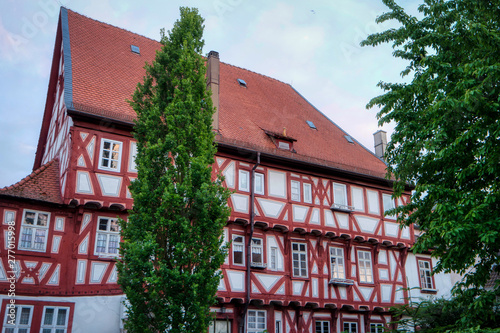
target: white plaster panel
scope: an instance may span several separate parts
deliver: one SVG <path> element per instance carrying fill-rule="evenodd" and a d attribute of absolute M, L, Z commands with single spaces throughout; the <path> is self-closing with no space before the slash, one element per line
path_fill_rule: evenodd
<path fill-rule="evenodd" d="M 401 238 L 408 239 L 410 239 L 410 228 L 408 227 L 403 227 L 402 230 Z"/>
<path fill-rule="evenodd" d="M 107 268 L 109 265 L 109 263 L 93 262 L 92 261 L 91 268 L 90 279 L 90 283 L 101 283 L 102 280 Z"/>
<path fill-rule="evenodd" d="M 86 147 L 90 160 L 93 162 L 94 156 L 95 138 L 95 135 Z"/>
<path fill-rule="evenodd" d="M 0 262 L 0 281 L 7 281 L 7 277 L 6 272 L 4 268 L 1 259 Z"/>
<path fill-rule="evenodd" d="M 266 291 L 270 292 L 270 291 L 274 286 L 281 276 L 277 275 L 263 274 L 255 274 L 255 275 Z"/>
<path fill-rule="evenodd" d="M 113 267 L 112 271 L 108 279 L 107 283 L 117 283 L 117 268 L 115 263 L 113 266 Z"/>
<path fill-rule="evenodd" d="M 280 215 L 285 205 L 285 203 L 277 201 L 265 199 L 263 198 L 257 198 L 257 200 L 262 209 L 265 216 L 274 218 L 278 218 Z"/>
<path fill-rule="evenodd" d="M 330 226 L 335 227 L 335 224 L 332 211 L 329 209 L 324 209 L 325 219 L 325 224 L 326 226 Z"/>
<path fill-rule="evenodd" d="M 364 211 L 364 203 L 363 188 L 351 186 L 352 205 L 353 205 L 356 211 Z"/>
<path fill-rule="evenodd" d="M 405 302 L 403 290 L 401 286 L 396 286 L 395 301 L 395 303 L 400 303 L 400 304 Z"/>
<path fill-rule="evenodd" d="M 379 253 L 378 258 L 378 262 L 381 264 L 387 264 L 387 251 L 385 250 L 380 250 Z"/>
<path fill-rule="evenodd" d="M 390 252 L 392 253 L 389 253 L 390 265 L 391 275 L 392 279 L 395 279 L 396 263 L 396 259 L 394 257 L 394 252 Z"/>
<path fill-rule="evenodd" d="M 97 176 L 103 196 L 109 196 L 118 197 L 120 192 L 122 180 L 122 177 L 113 176 L 102 174 L 97 174 Z"/>
<path fill-rule="evenodd" d="M 231 291 L 243 291 L 245 290 L 244 285 L 245 272 L 233 271 L 227 270 L 226 272 L 230 283 Z"/>
<path fill-rule="evenodd" d="M 225 159 L 221 157 L 216 157 L 216 160 L 219 167 L 224 163 Z"/>
<path fill-rule="evenodd" d="M 392 289 L 392 285 L 388 284 L 381 284 L 381 290 L 382 298 L 382 302 L 389 302 L 391 301 Z"/>
<path fill-rule="evenodd" d="M 62 217 L 57 217 L 55 221 L 54 231 L 55 230 L 60 231 L 64 231 L 64 225 L 65 219 Z"/>
<path fill-rule="evenodd" d="M 40 280 L 44 279 L 45 275 L 52 264 L 50 263 L 43 263 L 41 267 L 38 272 L 39 280 L 42 281 Z"/>
<path fill-rule="evenodd" d="M 313 278 L 312 281 L 312 295 L 313 297 L 317 297 L 319 296 L 318 293 L 318 280 L 317 278 Z"/>
<path fill-rule="evenodd" d="M 84 214 L 80 230 L 80 234 L 82 233 L 85 228 L 86 228 L 89 223 L 91 219 L 92 215 L 88 213 L 87 213 L 85 214 Z"/>
<path fill-rule="evenodd" d="M 361 231 L 372 234 L 374 233 L 379 221 L 379 219 L 356 215 L 355 217 L 361 229 Z"/>
<path fill-rule="evenodd" d="M 305 222 L 309 208 L 307 207 L 302 206 L 298 205 L 292 205 L 293 209 L 293 221 L 298 222 Z"/>
<path fill-rule="evenodd" d="M 335 212 L 335 216 L 339 224 L 339 228 L 345 229 L 349 229 L 349 215 L 344 213 Z"/>
<path fill-rule="evenodd" d="M 87 260 L 78 260 L 77 266 L 76 283 L 77 284 L 81 284 L 85 283 L 85 279 L 87 263 Z"/>
<path fill-rule="evenodd" d="M 276 293 L 277 294 L 284 295 L 285 293 L 285 283 L 283 283 Z"/>
<path fill-rule="evenodd" d="M 347 299 L 346 287 L 339 287 L 338 289 L 340 294 L 340 298 L 344 300 Z"/>
<path fill-rule="evenodd" d="M 379 278 L 382 280 L 389 280 L 389 274 L 388 270 L 384 268 L 380 268 L 379 271 Z"/>
<path fill-rule="evenodd" d="M 268 172 L 268 181 L 269 195 L 272 196 L 282 198 L 286 198 L 286 174 L 283 172 L 281 172 L 270 170 Z"/>
<path fill-rule="evenodd" d="M 3 223 L 5 224 L 9 224 L 10 222 L 15 221 L 15 211 L 5 210 L 4 211 L 4 219 Z"/>
<path fill-rule="evenodd" d="M 302 294 L 302 290 L 304 283 L 303 281 L 292 281 L 293 293 L 293 295 L 300 295 Z"/>
<path fill-rule="evenodd" d="M 370 298 L 371 294 L 373 290 L 373 288 L 367 287 L 360 287 L 357 289 L 359 289 L 365 301 L 368 302 Z"/>
<path fill-rule="evenodd" d="M 239 212 L 248 213 L 249 205 L 249 197 L 246 195 L 239 194 L 233 193 L 231 196 L 231 198 L 233 206 L 233 210 L 237 212 Z"/>
<path fill-rule="evenodd" d="M 224 175 L 226 184 L 228 188 L 234 188 L 235 186 L 235 164 L 233 160 L 232 163 L 231 161 L 225 169 L 224 168 L 223 175 Z"/>
<path fill-rule="evenodd" d="M 398 235 L 399 224 L 390 222 L 384 222 L 385 228 L 385 234 L 388 236 L 395 237 L 399 236 Z"/>
<path fill-rule="evenodd" d="M 59 248 L 62 236 L 54 236 L 53 239 L 52 243 L 52 247 L 51 252 L 53 253 L 57 253 L 59 252 Z"/>
<path fill-rule="evenodd" d="M 86 167 L 86 166 L 83 155 L 81 155 L 78 159 L 78 163 L 77 161 L 78 166 L 85 167 Z"/>
<path fill-rule="evenodd" d="M 60 265 L 61 264 L 58 264 L 51 277 L 47 283 L 47 285 L 59 285 L 60 266 Z"/>
<path fill-rule="evenodd" d="M 90 179 L 88 172 L 82 171 L 78 171 L 77 174 L 77 181 L 76 192 L 78 193 L 93 194 L 93 191 Z"/>
<path fill-rule="evenodd" d="M 313 224 L 320 224 L 320 210 L 317 208 L 313 208 L 313 210 L 311 216 L 310 223 Z"/>
<path fill-rule="evenodd" d="M 367 190 L 368 208 L 369 212 L 375 214 L 380 214 L 379 195 L 377 191 L 369 190 Z"/>

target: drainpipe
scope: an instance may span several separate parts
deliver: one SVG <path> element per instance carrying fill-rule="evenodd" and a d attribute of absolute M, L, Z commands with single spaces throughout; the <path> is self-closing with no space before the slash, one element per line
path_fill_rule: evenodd
<path fill-rule="evenodd" d="M 242 315 L 242 319 L 240 322 L 240 332 L 246 332 L 246 316 L 250 301 L 251 275 L 251 247 L 254 228 L 254 224 L 255 208 L 254 202 L 255 194 L 254 190 L 255 180 L 255 172 L 256 168 L 260 165 L 260 152 L 257 152 L 257 160 L 251 171 L 250 188 L 250 227 L 250 232 L 246 248 L 246 299 L 244 309 Z"/>

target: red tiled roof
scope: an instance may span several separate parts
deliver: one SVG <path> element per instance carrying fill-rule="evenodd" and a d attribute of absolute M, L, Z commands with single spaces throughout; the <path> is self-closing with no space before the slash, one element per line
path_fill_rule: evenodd
<path fill-rule="evenodd" d="M 59 180 L 59 164 L 57 160 L 52 160 L 34 171 L 30 175 L 13 185 L 6 187 L 0 189 L 0 195 L 4 195 L 22 198 L 31 199 L 59 204 L 63 203 L 61 196 Z"/>
<path fill-rule="evenodd" d="M 357 142 L 349 143 L 345 137 L 346 133 L 316 109 L 288 84 L 251 71 L 227 64 L 220 63 L 220 125 L 219 141 L 241 145 L 268 152 L 278 151 L 265 131 L 280 133 L 286 128 L 287 135 L 297 140 L 293 145 L 296 153 L 279 151 L 277 155 L 288 155 L 294 159 L 316 163 L 358 173 L 384 178 L 386 166 L 383 162 Z M 96 21 L 68 10 L 68 21 L 71 50 L 73 107 L 75 110 L 121 121 L 132 122 L 135 117 L 135 113 L 126 100 L 130 98 L 138 82 L 142 82 L 145 62 L 151 62 L 161 45 L 159 42 L 101 22 Z M 131 44 L 140 47 L 140 55 L 131 52 Z M 239 85 L 236 79 L 243 79 L 247 84 L 246 88 Z M 311 129 L 305 121 L 312 121 L 318 130 Z"/>

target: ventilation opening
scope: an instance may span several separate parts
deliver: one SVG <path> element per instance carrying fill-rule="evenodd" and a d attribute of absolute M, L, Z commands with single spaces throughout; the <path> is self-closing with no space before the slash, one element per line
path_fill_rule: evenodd
<path fill-rule="evenodd" d="M 133 53 L 140 54 L 140 48 L 138 46 L 132 45 L 131 46 L 131 50 Z"/>
<path fill-rule="evenodd" d="M 317 129 L 313 122 L 308 120 L 308 121 L 305 122 L 309 125 L 309 127 L 312 129 Z"/>
<path fill-rule="evenodd" d="M 353 144 L 354 142 L 354 141 L 351 136 L 347 135 L 344 136 L 345 138 L 348 142 Z"/>
<path fill-rule="evenodd" d="M 247 88 L 245 87 L 247 87 L 247 83 L 242 79 L 237 79 L 238 82 L 240 86 Z"/>

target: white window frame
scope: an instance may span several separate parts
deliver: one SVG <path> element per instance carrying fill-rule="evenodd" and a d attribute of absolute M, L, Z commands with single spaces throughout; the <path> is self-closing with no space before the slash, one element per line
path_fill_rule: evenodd
<path fill-rule="evenodd" d="M 25 332 L 31 332 L 31 326 L 33 314 L 34 306 L 30 305 L 15 305 L 16 310 L 15 321 L 14 325 L 10 324 L 11 320 L 9 316 L 9 310 L 8 305 L 11 303 L 7 303 L 6 306 L 4 321 L 2 333 L 5 333 L 9 329 L 13 329 L 13 333 L 17 333 L 21 330 L 26 330 Z M 20 314 L 23 308 L 28 308 L 30 311 L 28 320 L 28 324 L 21 324 L 20 322 L 21 318 Z"/>
<path fill-rule="evenodd" d="M 308 260 L 307 243 L 294 242 L 290 245 L 292 245 L 292 269 L 294 277 L 304 278 L 308 278 Z M 303 270 L 306 270 L 304 275 Z M 297 274 L 295 273 L 297 269 Z"/>
<path fill-rule="evenodd" d="M 216 319 L 210 321 L 208 333 L 220 333 L 218 332 L 230 333 L 232 330 L 232 321 L 224 319 Z"/>
<path fill-rule="evenodd" d="M 130 142 L 129 162 L 129 171 L 132 172 L 136 172 L 138 171 L 137 168 L 136 162 L 135 162 L 137 154 L 137 142 L 133 141 Z"/>
<path fill-rule="evenodd" d="M 119 141 L 108 139 L 102 138 L 101 141 L 100 151 L 98 165 L 99 170 L 105 170 L 109 171 L 120 172 L 122 155 L 123 143 Z M 113 149 L 112 148 L 116 143 L 119 147 L 118 152 L 117 150 L 118 155 L 117 159 L 112 159 L 112 153 Z M 109 162 L 107 167 L 103 165 L 103 159 L 105 158 Z M 104 152 L 108 150 L 110 154 L 108 158 L 104 157 Z M 110 145 L 110 149 L 105 149 L 104 146 L 107 141 Z M 116 167 L 111 167 L 111 161 L 117 161 Z"/>
<path fill-rule="evenodd" d="M 312 203 L 312 185 L 308 183 L 303 183 L 303 192 L 304 202 L 307 203 Z"/>
<path fill-rule="evenodd" d="M 291 180 L 290 184 L 291 198 L 292 201 L 301 201 L 301 195 L 300 190 L 301 192 L 300 185 L 300 181 L 295 180 Z"/>
<path fill-rule="evenodd" d="M 50 329 L 50 333 L 60 332 L 61 330 L 65 333 L 67 332 L 68 326 L 68 321 L 69 317 L 70 309 L 69 307 L 49 306 L 44 306 L 43 311 L 40 333 L 45 332 L 45 330 Z M 52 321 L 50 324 L 46 324 L 46 312 L 48 308 L 50 308 L 54 309 L 54 313 L 53 316 Z M 59 318 L 58 314 L 60 310 L 66 310 L 66 314 L 64 324 L 60 325 L 57 324 L 58 318 Z"/>
<path fill-rule="evenodd" d="M 347 193 L 347 188 L 345 184 L 335 183 L 333 183 L 333 190 L 334 204 L 345 206 L 348 206 Z M 337 189 L 340 189 L 342 194 L 342 201 L 340 201 L 338 196 L 337 195 Z"/>
<path fill-rule="evenodd" d="M 383 333 L 384 331 L 384 325 L 381 323 L 370 323 L 370 333 Z"/>
<path fill-rule="evenodd" d="M 236 234 L 235 234 L 233 235 L 232 236 L 232 261 L 233 265 L 237 265 L 244 266 L 245 264 L 245 236 Z M 241 252 L 239 251 L 235 251 L 235 246 L 241 247 L 242 258 L 242 262 L 240 263 L 236 263 L 235 260 L 235 252 Z M 240 242 L 235 242 L 235 239 L 239 237 L 241 237 L 242 241 Z"/>
<path fill-rule="evenodd" d="M 370 251 L 362 250 L 358 250 L 357 253 L 358 265 L 358 269 L 359 275 L 358 273 L 360 283 L 372 283 L 374 282 L 373 277 L 372 256 Z"/>
<path fill-rule="evenodd" d="M 346 279 L 345 260 L 344 253 L 344 249 L 340 247 L 336 247 L 332 246 L 330 248 L 330 264 L 331 278 L 334 279 Z M 335 265 L 334 262 L 334 258 L 335 260 Z"/>
<path fill-rule="evenodd" d="M 432 280 L 432 268 L 431 261 L 422 259 L 417 259 L 418 266 L 419 270 L 419 275 L 420 285 L 423 291 L 424 290 L 435 290 L 433 278 Z"/>
<path fill-rule="evenodd" d="M 358 331 L 358 323 L 356 322 L 350 322 L 346 321 L 344 322 L 343 323 L 343 328 L 342 332 L 357 333 Z M 347 328 L 346 330 L 346 326 L 347 324 Z"/>
<path fill-rule="evenodd" d="M 278 266 L 278 247 L 274 246 L 271 246 L 270 249 L 270 269 L 275 270 L 277 270 Z"/>
<path fill-rule="evenodd" d="M 120 225 L 116 224 L 117 230 L 111 230 L 113 224 L 111 223 L 113 220 L 117 222 L 118 219 L 110 217 L 101 216 L 97 218 L 96 234 L 94 250 L 94 254 L 101 257 L 119 257 L 120 230 L 119 226 Z M 118 247 L 115 253 L 110 251 L 110 243 L 112 238 L 117 236 L 118 242 Z M 100 236 L 105 237 L 104 242 L 105 242 L 104 246 L 105 250 L 106 251 L 98 252 L 98 247 L 100 240 Z M 105 219 L 107 220 L 106 226 L 106 230 L 101 230 L 101 220 Z"/>
<path fill-rule="evenodd" d="M 326 320 L 315 320 L 315 333 L 330 333 L 330 321 Z M 320 324 L 319 326 L 318 328 L 318 324 Z M 319 331 L 318 329 L 319 327 Z"/>
<path fill-rule="evenodd" d="M 252 238 L 251 247 L 251 263 L 254 264 L 264 264 L 264 248 L 263 239 L 261 238 Z M 254 260 L 254 254 L 259 255 L 260 253 L 260 261 L 258 261 Z"/>
<path fill-rule="evenodd" d="M 50 220 L 51 214 L 48 212 L 34 210 L 28 209 L 24 209 L 23 212 L 21 227 L 21 231 L 18 244 L 18 248 L 21 250 L 33 251 L 38 252 L 46 252 L 50 224 Z M 26 213 L 35 213 L 34 222 L 31 224 L 26 223 Z M 38 224 L 40 214 L 44 214 L 48 216 L 47 217 L 46 225 L 42 225 Z M 42 243 L 37 241 L 41 237 L 43 237 L 43 243 L 40 248 L 35 248 L 36 244 Z M 27 242 L 24 238 L 31 235 L 31 239 Z M 43 236 L 40 235 L 43 233 Z"/>
<path fill-rule="evenodd" d="M 265 183 L 264 178 L 264 174 L 260 173 L 255 173 L 254 186 L 254 193 L 257 194 L 264 195 L 265 191 L 264 189 Z"/>
<path fill-rule="evenodd" d="M 384 212 L 384 216 L 387 218 L 392 219 L 396 219 L 396 215 L 385 215 L 385 212 L 391 209 L 394 209 L 395 207 L 395 200 L 393 199 L 392 198 L 391 194 L 387 194 L 383 193 L 382 196 L 383 206 Z"/>
<path fill-rule="evenodd" d="M 249 192 L 250 190 L 249 185 L 250 187 L 250 183 L 249 172 L 245 170 L 239 170 L 239 175 L 238 179 L 239 183 L 239 190 L 242 191 Z"/>
<path fill-rule="evenodd" d="M 267 315 L 266 311 L 262 310 L 248 310 L 247 321 L 247 333 L 260 333 L 266 330 L 267 328 Z"/>

